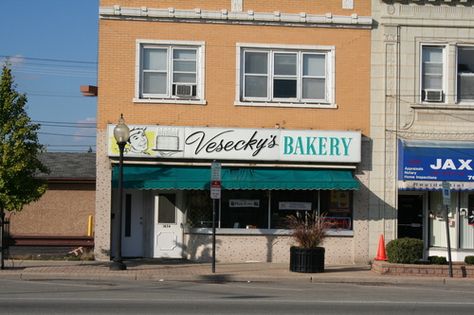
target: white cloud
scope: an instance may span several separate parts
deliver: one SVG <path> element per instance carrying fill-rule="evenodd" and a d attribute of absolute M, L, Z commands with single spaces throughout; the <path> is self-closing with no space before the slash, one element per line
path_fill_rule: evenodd
<path fill-rule="evenodd" d="M 24 64 L 25 62 L 25 58 L 21 55 L 17 55 L 13 56 L 10 56 L 3 59 L 3 62 L 7 62 L 9 64 L 13 67 L 18 67 Z"/>

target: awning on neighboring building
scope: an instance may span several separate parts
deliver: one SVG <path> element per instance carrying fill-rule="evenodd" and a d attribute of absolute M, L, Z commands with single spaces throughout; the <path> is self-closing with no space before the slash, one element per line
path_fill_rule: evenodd
<path fill-rule="evenodd" d="M 272 190 L 355 190 L 359 189 L 359 183 L 353 176 L 351 170 L 305 169 L 273 168 L 227 168 L 223 167 L 221 172 L 222 176 L 221 184 L 223 189 Z M 137 165 L 124 165 L 124 188 L 145 190 L 150 189 L 200 190 L 207 190 L 210 186 L 211 171 L 209 167 L 167 166 Z M 118 166 L 114 165 L 112 178 L 114 187 L 118 187 Z"/>

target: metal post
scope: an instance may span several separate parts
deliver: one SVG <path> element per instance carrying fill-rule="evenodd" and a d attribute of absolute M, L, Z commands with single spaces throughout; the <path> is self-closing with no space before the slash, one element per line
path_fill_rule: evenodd
<path fill-rule="evenodd" d="M 113 261 L 110 266 L 110 270 L 126 270 L 126 265 L 122 262 L 122 218 L 123 196 L 123 159 L 124 149 L 127 142 L 118 143 L 120 155 L 119 156 L 119 180 L 118 184 L 119 192 L 119 201 L 118 210 L 115 217 L 116 234 L 116 239 L 114 243 L 114 256 Z"/>
<path fill-rule="evenodd" d="M 217 199 L 213 199 L 213 207 L 212 226 L 212 273 L 215 273 L 216 255 L 216 205 L 215 207 L 216 201 Z"/>
<path fill-rule="evenodd" d="M 447 206 L 446 205 L 445 220 L 446 231 L 447 245 L 448 254 L 449 272 L 449 277 L 453 277 L 452 261 L 451 252 L 450 238 L 449 225 L 448 211 L 449 207 Z"/>

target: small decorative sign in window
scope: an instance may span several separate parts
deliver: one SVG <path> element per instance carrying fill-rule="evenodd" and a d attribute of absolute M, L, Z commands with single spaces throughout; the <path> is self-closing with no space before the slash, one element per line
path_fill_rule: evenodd
<path fill-rule="evenodd" d="M 308 211 L 312 210 L 312 203 L 310 202 L 300 202 L 287 201 L 283 202 L 279 202 L 279 210 L 285 210 L 304 211 Z"/>
<path fill-rule="evenodd" d="M 260 200 L 239 199 L 230 199 L 229 202 L 229 207 L 234 208 L 259 208 L 260 206 Z"/>

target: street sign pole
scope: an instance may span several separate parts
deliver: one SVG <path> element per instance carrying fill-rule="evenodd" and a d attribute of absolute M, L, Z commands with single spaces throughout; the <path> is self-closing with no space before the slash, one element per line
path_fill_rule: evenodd
<path fill-rule="evenodd" d="M 451 202 L 451 195 L 450 186 L 449 182 L 443 182 L 442 185 L 443 189 L 442 194 L 443 192 L 443 203 L 445 206 L 445 225 L 446 229 L 447 249 L 448 253 L 449 273 L 449 277 L 453 277 L 452 261 L 451 252 L 450 238 L 449 223 L 448 213 L 450 204 Z"/>
<path fill-rule="evenodd" d="M 212 201 L 213 208 L 212 219 L 212 273 L 215 273 L 216 255 L 216 202 L 220 201 L 221 195 L 221 164 L 213 160 L 211 167 L 211 178 L 210 193 Z"/>
<path fill-rule="evenodd" d="M 215 264 L 216 266 L 216 209 L 215 202 L 216 204 L 216 199 L 213 199 L 212 202 L 213 206 L 212 225 L 212 273 L 215 273 L 216 269 Z"/>

